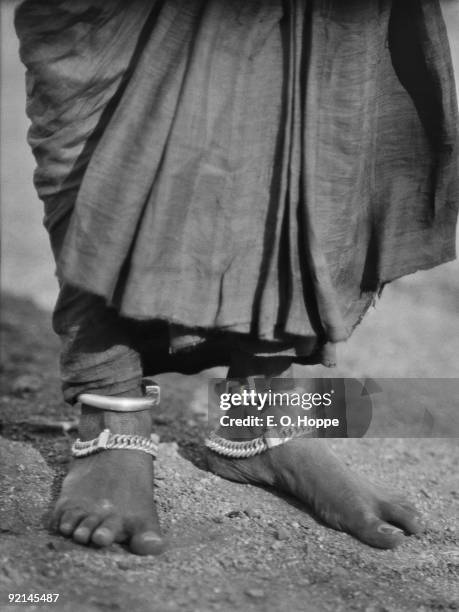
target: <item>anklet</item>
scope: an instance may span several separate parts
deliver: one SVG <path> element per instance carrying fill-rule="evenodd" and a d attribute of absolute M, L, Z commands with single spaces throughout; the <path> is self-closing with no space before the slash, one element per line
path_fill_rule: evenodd
<path fill-rule="evenodd" d="M 138 412 L 148 410 L 159 404 L 159 386 L 157 393 L 138 398 L 119 397 L 107 396 L 85 393 L 78 396 L 78 400 L 81 404 L 102 410 L 114 412 L 120 412 L 124 413 L 131 412 Z"/>
<path fill-rule="evenodd" d="M 241 442 L 228 440 L 219 436 L 213 431 L 205 441 L 205 446 L 214 452 L 228 457 L 239 458 L 248 458 L 259 454 L 267 450 L 267 446 L 264 438 L 260 437 L 247 441 L 243 441 Z"/>
<path fill-rule="evenodd" d="M 210 433 L 209 437 L 205 440 L 205 446 L 214 452 L 230 458 L 247 458 L 255 456 L 276 447 L 284 444 L 295 438 L 300 437 L 311 431 L 310 427 L 300 427 L 288 426 L 279 430 L 280 437 L 272 437 L 265 434 L 251 440 L 243 441 L 232 441 L 224 438 L 218 435 L 214 432 Z"/>
<path fill-rule="evenodd" d="M 150 455 L 155 459 L 157 455 L 159 439 L 154 433 L 148 438 L 136 435 L 116 434 L 112 434 L 109 429 L 104 429 L 97 438 L 86 441 L 76 440 L 72 446 L 71 450 L 72 454 L 75 458 L 82 458 L 99 452 L 105 450 L 133 450 L 142 451 Z"/>
<path fill-rule="evenodd" d="M 88 441 L 76 440 L 71 448 L 72 455 L 76 458 L 82 458 L 99 452 L 103 450 L 135 450 L 145 452 L 155 459 L 158 452 L 159 437 L 154 433 L 148 438 L 140 435 L 114 434 L 108 429 L 104 429 L 97 438 Z M 132 413 L 148 410 L 160 403 L 160 387 L 152 379 L 143 379 L 143 386 L 145 397 L 137 398 L 106 396 L 86 393 L 79 396 L 77 401 L 87 406 L 101 410 L 122 413 Z"/>

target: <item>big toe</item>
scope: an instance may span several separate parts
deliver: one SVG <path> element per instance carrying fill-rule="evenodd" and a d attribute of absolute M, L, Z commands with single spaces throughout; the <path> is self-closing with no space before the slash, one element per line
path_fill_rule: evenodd
<path fill-rule="evenodd" d="M 415 507 L 408 503 L 385 503 L 382 507 L 383 518 L 387 521 L 396 525 L 404 530 L 407 534 L 417 534 L 422 530 L 422 526 L 419 514 Z"/>
<path fill-rule="evenodd" d="M 161 536 L 158 524 L 152 521 L 146 522 L 141 521 L 136 524 L 132 530 L 132 534 L 129 541 L 129 548 L 134 554 L 141 555 L 159 555 L 165 548 L 166 544 L 164 538 Z"/>
<path fill-rule="evenodd" d="M 356 537 L 365 543 L 377 548 L 386 549 L 393 549 L 403 543 L 405 535 L 403 530 L 374 516 L 360 522 L 357 528 L 350 530 Z"/>

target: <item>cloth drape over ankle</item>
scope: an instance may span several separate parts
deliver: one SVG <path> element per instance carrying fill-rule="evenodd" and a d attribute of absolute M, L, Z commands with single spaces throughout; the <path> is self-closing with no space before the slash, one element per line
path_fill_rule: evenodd
<path fill-rule="evenodd" d="M 458 194 L 457 104 L 448 42 L 438 0 L 186 0 L 25 1 L 18 10 L 16 22 L 23 60 L 27 67 L 28 112 L 32 122 L 29 138 L 37 159 L 36 185 L 46 207 L 46 220 L 57 259 L 57 271 L 61 280 L 106 298 L 123 316 L 139 319 L 163 319 L 203 335 L 212 330 L 250 334 L 252 338 L 311 348 L 311 340 L 335 342 L 347 338 L 382 285 L 403 275 L 454 259 Z"/>

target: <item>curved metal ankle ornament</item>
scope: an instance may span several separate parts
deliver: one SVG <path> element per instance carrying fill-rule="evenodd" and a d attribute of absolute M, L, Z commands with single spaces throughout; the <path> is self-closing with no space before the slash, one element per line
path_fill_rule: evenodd
<path fill-rule="evenodd" d="M 104 429 L 97 438 L 85 441 L 77 439 L 72 446 L 71 451 L 74 458 L 82 458 L 106 450 L 136 450 L 144 452 L 150 455 L 155 459 L 158 451 L 159 436 L 153 433 L 149 438 L 137 435 L 119 434 L 112 434 L 109 429 Z M 105 396 L 87 393 L 82 394 L 78 397 L 78 401 L 86 406 L 106 411 L 121 413 L 135 413 L 151 409 L 160 403 L 160 387 L 155 382 L 145 378 L 143 382 L 144 397 L 136 398 Z"/>
<path fill-rule="evenodd" d="M 145 397 L 137 398 L 106 396 L 94 394 L 86 393 L 79 395 L 78 400 L 81 404 L 107 411 L 124 413 L 145 411 L 160 403 L 160 386 L 154 381 L 150 379 L 143 379 L 142 386 Z"/>

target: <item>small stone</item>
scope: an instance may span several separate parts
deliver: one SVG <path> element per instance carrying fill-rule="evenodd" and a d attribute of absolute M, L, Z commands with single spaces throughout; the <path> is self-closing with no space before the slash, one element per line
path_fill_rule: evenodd
<path fill-rule="evenodd" d="M 247 589 L 245 592 L 248 596 L 254 599 L 261 599 L 265 597 L 265 593 L 262 589 L 252 588 L 251 589 Z"/>
<path fill-rule="evenodd" d="M 282 527 L 281 527 L 279 528 L 278 528 L 274 535 L 275 535 L 276 539 L 280 541 L 284 541 L 289 539 L 289 534 L 287 530 Z"/>
<path fill-rule="evenodd" d="M 244 512 L 240 510 L 232 510 L 227 513 L 226 516 L 230 518 L 240 518 L 244 516 Z"/>
<path fill-rule="evenodd" d="M 38 563 L 36 568 L 39 574 L 40 574 L 45 577 L 52 578 L 56 576 L 56 571 L 50 564 L 45 561 L 43 561 Z"/>
<path fill-rule="evenodd" d="M 125 571 L 130 569 L 132 568 L 132 564 L 130 561 L 122 559 L 123 560 L 119 560 L 117 563 L 118 568 Z"/>
<path fill-rule="evenodd" d="M 420 493 L 426 497 L 426 498 L 430 499 L 431 497 L 431 496 L 425 489 L 421 488 L 420 491 Z"/>
<path fill-rule="evenodd" d="M 214 516 L 213 518 L 212 516 L 212 521 L 218 524 L 220 524 L 224 522 L 224 518 L 220 516 Z"/>
<path fill-rule="evenodd" d="M 291 557 L 283 560 L 284 567 L 291 568 L 292 568 L 300 564 L 302 564 L 302 560 L 300 558 L 296 557 Z"/>
<path fill-rule="evenodd" d="M 258 519 L 262 518 L 263 514 L 263 513 L 260 509 L 256 508 L 249 508 L 251 507 L 244 509 L 245 514 L 250 518 L 254 519 Z"/>
<path fill-rule="evenodd" d="M 36 392 L 42 388 L 43 384 L 41 377 L 31 374 L 25 374 L 18 377 L 13 381 L 11 389 L 14 394 L 19 395 Z"/>

